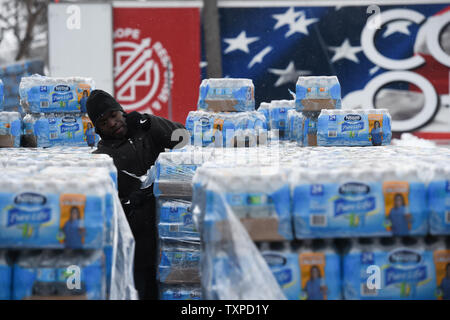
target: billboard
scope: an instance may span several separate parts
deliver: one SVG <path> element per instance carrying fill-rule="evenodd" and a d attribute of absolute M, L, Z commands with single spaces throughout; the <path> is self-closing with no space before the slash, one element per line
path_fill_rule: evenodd
<path fill-rule="evenodd" d="M 189 111 L 196 109 L 199 87 L 201 78 L 199 65 L 201 52 L 200 37 L 200 9 L 196 7 L 158 7 L 137 3 L 123 3 L 123 5 L 115 4 L 113 9 L 114 29 L 114 77 L 115 97 L 127 112 L 136 111 L 148 113 L 167 118 L 184 124 Z"/>

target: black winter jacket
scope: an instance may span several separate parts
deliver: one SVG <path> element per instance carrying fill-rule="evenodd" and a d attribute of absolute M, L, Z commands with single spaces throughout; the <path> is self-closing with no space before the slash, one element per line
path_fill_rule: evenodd
<path fill-rule="evenodd" d="M 135 260 L 135 268 L 143 268 L 154 265 L 155 261 L 153 259 L 156 253 L 156 231 L 155 208 L 155 200 L 152 194 L 152 188 L 141 190 L 141 181 L 123 172 L 124 170 L 137 176 L 143 176 L 155 162 L 159 154 L 167 149 L 172 149 L 180 144 L 181 140 L 171 142 L 172 132 L 177 129 L 184 128 L 181 124 L 153 115 L 141 114 L 142 118 L 150 122 L 145 124 L 146 130 L 141 127 L 133 128 L 134 134 L 127 139 L 119 140 L 101 140 L 98 145 L 98 149 L 94 153 L 108 154 L 112 157 L 118 172 L 118 185 L 120 198 L 136 241 Z"/>

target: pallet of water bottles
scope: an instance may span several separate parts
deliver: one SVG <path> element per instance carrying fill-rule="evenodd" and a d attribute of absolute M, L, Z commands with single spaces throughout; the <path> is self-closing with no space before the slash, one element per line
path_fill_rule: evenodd
<path fill-rule="evenodd" d="M 86 113 L 86 105 L 87 99 L 94 86 L 92 79 L 75 77 L 71 78 L 53 78 L 37 75 L 22 77 L 20 84 L 20 101 L 22 109 L 27 114 L 21 114 L 17 112 L 0 112 L 0 147 L 50 147 L 59 145 L 76 146 L 94 146 L 99 142 L 99 137 L 96 133 L 93 125 Z"/>
<path fill-rule="evenodd" d="M 117 196 L 117 172 L 110 156 L 91 154 L 91 148 L 56 147 L 51 149 L 15 148 L 5 149 L 0 156 L 0 164 L 3 174 L 0 184 L 0 249 L 19 254 L 8 259 L 13 275 L 11 297 L 15 299 L 63 296 L 71 295 L 67 292 L 60 292 L 58 288 L 75 272 L 82 272 L 81 280 L 86 282 L 84 289 L 76 294 L 89 299 L 97 299 L 126 297 L 131 298 L 135 296 L 132 278 L 132 264 L 128 260 L 134 247 L 133 238 Z M 113 279 L 112 270 L 120 267 L 122 280 Z M 73 265 L 79 265 L 80 270 L 63 270 Z M 50 282 L 48 290 L 41 289 L 45 282 Z M 121 237 L 114 237 L 119 231 Z"/>
<path fill-rule="evenodd" d="M 355 239 L 323 240 L 262 243 L 257 243 L 260 252 L 285 296 L 288 300 L 373 300 L 377 299 L 412 300 L 450 300 L 450 238 L 441 237 L 411 238 L 363 238 Z"/>
<path fill-rule="evenodd" d="M 189 146 L 180 150 L 160 154 L 155 164 L 154 194 L 159 195 L 170 195 L 173 185 L 189 194 L 193 185 L 193 196 L 197 195 L 204 213 L 215 213 L 210 220 L 220 222 L 222 214 L 217 214 L 219 198 L 224 195 L 227 202 L 248 229 L 254 240 L 286 240 L 311 238 L 407 235 L 444 235 L 450 233 L 450 187 L 449 149 L 436 147 L 426 148 L 391 146 L 381 149 L 377 147 L 341 147 L 337 148 L 321 147 L 301 148 L 290 142 L 252 148 L 224 149 L 201 149 Z"/>
<path fill-rule="evenodd" d="M 11 64 L 0 66 L 0 111 L 14 111 L 23 114 L 25 113 L 20 104 L 19 89 L 19 85 L 22 79 L 22 78 L 30 76 L 34 74 L 43 74 L 44 68 L 44 61 L 40 60 L 25 60 L 27 61 L 22 61 Z"/>
<path fill-rule="evenodd" d="M 159 253 L 157 279 L 160 284 L 160 300 L 180 300 L 201 299 L 200 280 L 200 235 L 195 226 L 191 209 L 191 202 L 182 199 L 162 198 L 158 198 L 157 208 L 158 245 Z"/>

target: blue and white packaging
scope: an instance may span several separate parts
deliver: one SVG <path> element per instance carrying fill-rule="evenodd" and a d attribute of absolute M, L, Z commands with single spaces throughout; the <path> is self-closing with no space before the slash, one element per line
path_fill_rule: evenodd
<path fill-rule="evenodd" d="M 199 91 L 198 110 L 217 112 L 232 112 L 255 111 L 254 85 L 251 79 L 242 79 L 220 78 L 215 79 L 206 79 L 202 80 Z"/>
<path fill-rule="evenodd" d="M 176 199 L 166 200 L 160 199 L 158 202 L 158 233 L 160 239 L 178 239 L 196 241 L 200 241 L 200 236 L 195 226 L 193 219 L 191 208 L 191 202 Z"/>
<path fill-rule="evenodd" d="M 18 259 L 14 265 L 13 278 L 13 299 L 18 300 L 55 299 L 102 300 L 106 298 L 104 268 L 104 259 L 102 251 L 63 251 L 36 250 L 32 251 L 22 251 Z M 71 277 L 79 277 L 79 281 L 80 286 L 77 288 Z M 72 289 L 69 285 L 75 285 Z"/>
<path fill-rule="evenodd" d="M 7 252 L 4 250 L 0 250 L 0 300 L 10 300 L 11 298 L 11 293 L 12 269 L 10 265 L 7 260 Z"/>
<path fill-rule="evenodd" d="M 171 241 L 163 240 L 160 243 L 160 258 L 157 277 L 160 282 L 169 284 L 192 283 L 200 283 L 200 243 L 193 241 L 175 240 Z"/>
<path fill-rule="evenodd" d="M 172 285 L 162 284 L 160 291 L 160 299 L 163 300 L 202 300 L 201 288 L 200 285 Z"/>
<path fill-rule="evenodd" d="M 305 146 L 317 146 L 317 124 L 318 120 L 317 116 L 317 112 L 309 112 L 309 115 L 305 112 L 303 112 L 303 116 L 302 131 L 303 132 L 302 137 L 302 145 Z"/>
<path fill-rule="evenodd" d="M 72 78 L 55 78 L 47 77 L 36 74 L 30 77 L 23 77 L 20 83 L 19 91 L 21 103 L 25 110 L 32 113 L 67 112 L 86 113 L 86 103 L 91 91 L 95 89 L 94 81 L 89 78 L 74 77 Z"/>
<path fill-rule="evenodd" d="M 266 120 L 262 114 L 256 111 L 232 113 L 221 113 L 202 111 L 191 111 L 188 115 L 186 122 L 186 128 L 189 132 L 191 136 L 191 144 L 197 146 L 203 146 L 230 147 L 239 146 L 238 142 L 240 138 L 247 138 L 250 142 L 242 146 L 255 146 L 258 142 L 257 137 L 262 133 L 267 131 L 266 124 Z"/>
<path fill-rule="evenodd" d="M 450 166 L 437 168 L 433 179 L 428 186 L 428 203 L 430 212 L 429 213 L 429 221 L 430 233 L 433 235 L 450 235 Z"/>
<path fill-rule="evenodd" d="M 43 114 L 42 112 L 39 118 L 35 118 L 34 129 L 34 134 L 36 137 L 37 143 L 37 147 L 50 147 L 59 145 L 74 146 L 96 146 L 99 140 L 99 136 L 95 133 L 95 129 L 92 123 L 88 117 L 77 114 Z"/>
<path fill-rule="evenodd" d="M 354 300 L 385 300 L 389 299 L 398 300 L 435 300 L 440 296 L 437 283 L 442 283 L 435 277 L 439 270 L 439 262 L 435 260 L 438 255 L 446 252 L 441 250 L 433 250 L 424 244 L 423 240 L 419 238 L 406 240 L 402 243 L 398 238 L 388 239 L 381 241 L 376 241 L 372 244 L 356 245 L 343 257 L 343 279 L 345 299 Z M 447 250 L 447 259 L 450 256 Z"/>
<path fill-rule="evenodd" d="M 0 111 L 0 147 L 20 147 L 20 144 L 22 132 L 22 120 L 21 116 L 18 112 L 14 112 Z"/>
<path fill-rule="evenodd" d="M 391 128 L 391 118 L 387 109 L 359 109 L 357 110 L 322 110 L 318 118 L 317 133 L 317 144 L 320 146 L 373 146 L 390 145 L 392 135 Z"/>
<path fill-rule="evenodd" d="M 303 117 L 302 113 L 298 112 L 294 109 L 292 109 L 288 111 L 288 130 L 289 134 L 288 134 L 290 141 L 294 141 L 298 143 L 298 145 L 302 146 L 303 144 Z"/>
<path fill-rule="evenodd" d="M 73 174 L 65 178 L 47 174 L 47 168 L 38 173 L 32 174 L 18 181 L 15 177 L 14 168 L 10 168 L 9 173 L 2 182 L 0 186 L 0 247 L 15 248 L 67 248 L 76 249 L 87 248 L 92 249 L 102 248 L 104 241 L 104 234 L 106 214 L 105 203 L 105 188 L 103 180 L 92 177 L 88 178 Z M 79 178 L 79 183 L 72 180 Z"/>
<path fill-rule="evenodd" d="M 281 289 L 288 300 L 299 300 L 302 298 L 301 279 L 299 264 L 299 253 L 291 249 L 289 242 L 284 242 L 282 243 L 274 243 L 270 245 L 266 243 L 261 244 L 260 248 L 261 254 L 268 265 Z"/>
<path fill-rule="evenodd" d="M 296 110 L 300 112 L 305 111 L 320 111 L 323 109 L 341 109 L 341 88 L 337 76 L 308 76 L 304 77 L 300 76 L 296 84 L 296 95 L 295 104 Z"/>
<path fill-rule="evenodd" d="M 293 195 L 293 214 L 295 235 L 297 239 L 310 238 L 320 238 L 360 236 L 425 235 L 428 230 L 426 192 L 425 184 L 419 179 L 417 169 L 406 165 L 402 168 L 377 167 L 376 163 L 371 164 L 368 160 L 368 165 L 364 167 L 322 170 L 318 169 L 300 169 L 291 171 L 291 183 Z"/>
<path fill-rule="evenodd" d="M 269 267 L 287 299 L 290 300 L 335 300 L 342 299 L 341 288 L 341 265 L 340 257 L 332 247 L 331 242 L 315 241 L 314 243 L 310 242 L 306 242 L 301 244 L 284 242 L 280 244 L 274 243 L 271 244 L 263 243 L 260 249 L 262 255 Z"/>
<path fill-rule="evenodd" d="M 266 126 L 269 131 L 270 129 L 270 103 L 264 102 L 262 102 L 257 110 L 257 111 L 261 113 L 265 116 L 266 122 Z"/>
<path fill-rule="evenodd" d="M 268 241 L 293 240 L 292 222 L 290 208 L 290 191 L 286 171 L 276 167 L 250 167 L 242 166 L 219 169 L 205 165 L 196 171 L 194 178 L 194 187 L 202 190 L 205 195 L 204 221 L 203 226 L 211 237 L 211 242 L 216 237 L 220 237 L 222 221 L 227 218 L 227 213 L 222 198 L 244 225 L 253 241 Z"/>
<path fill-rule="evenodd" d="M 294 109 L 295 105 L 295 100 L 272 100 L 270 103 L 269 114 L 269 118 L 270 126 L 271 130 L 278 130 L 279 134 L 279 140 L 289 140 L 289 133 L 288 128 L 289 126 L 288 111 Z"/>

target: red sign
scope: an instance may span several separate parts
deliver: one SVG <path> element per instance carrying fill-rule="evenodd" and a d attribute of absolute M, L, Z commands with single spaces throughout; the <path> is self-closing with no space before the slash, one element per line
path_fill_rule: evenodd
<path fill-rule="evenodd" d="M 114 72 L 115 94 L 117 100 L 127 112 L 136 111 L 162 116 L 184 124 L 189 111 L 196 109 L 200 80 L 200 15 L 199 8 L 179 8 L 117 7 L 114 11 Z"/>

